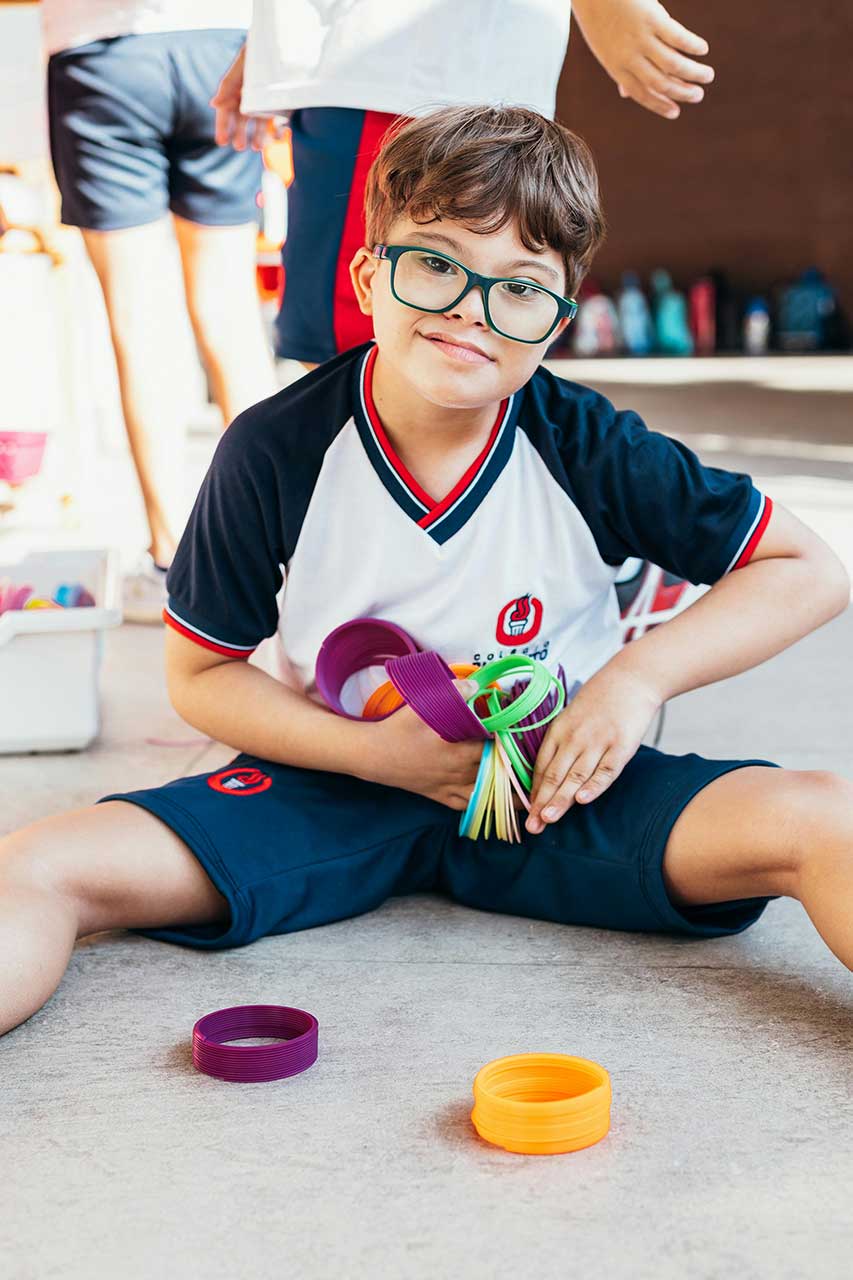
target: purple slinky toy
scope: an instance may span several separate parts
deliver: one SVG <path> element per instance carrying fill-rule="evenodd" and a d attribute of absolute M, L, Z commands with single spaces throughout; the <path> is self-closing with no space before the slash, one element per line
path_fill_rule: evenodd
<path fill-rule="evenodd" d="M 350 714 L 343 706 L 340 696 L 348 680 L 355 674 L 372 666 L 383 666 L 389 659 L 416 653 L 417 645 L 407 632 L 395 624 L 379 618 L 362 617 L 340 625 L 327 636 L 320 648 L 315 667 L 315 679 L 317 688 L 327 705 L 338 714 L 353 720 L 360 720 L 362 716 Z"/>
<path fill-rule="evenodd" d="M 232 1006 L 209 1014 L 196 1021 L 192 1035 L 193 1063 L 200 1072 L 225 1080 L 236 1082 L 257 1082 L 277 1080 L 298 1074 L 313 1065 L 318 1055 L 318 1021 L 312 1014 L 297 1008 L 273 1005 Z M 230 1044 L 232 1040 L 261 1037 L 280 1037 L 281 1043 L 256 1046 Z"/>
<path fill-rule="evenodd" d="M 486 740 L 489 735 L 478 718 L 453 685 L 453 672 L 437 653 L 430 651 L 393 659 L 386 664 L 386 671 L 392 683 L 408 705 L 431 729 L 447 742 L 459 742 L 474 739 Z"/>

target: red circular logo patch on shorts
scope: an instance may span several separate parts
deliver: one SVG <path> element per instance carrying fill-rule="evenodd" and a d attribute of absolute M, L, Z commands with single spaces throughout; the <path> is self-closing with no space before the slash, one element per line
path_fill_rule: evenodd
<path fill-rule="evenodd" d="M 255 768 L 249 767 L 238 767 L 224 770 L 208 777 L 207 784 L 214 790 L 221 793 L 246 796 L 258 794 L 270 788 L 272 784 L 272 780 L 270 776 Z"/>

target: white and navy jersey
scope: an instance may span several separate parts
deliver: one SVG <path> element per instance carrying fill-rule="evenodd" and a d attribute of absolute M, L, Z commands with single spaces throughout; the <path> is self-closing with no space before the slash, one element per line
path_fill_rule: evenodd
<path fill-rule="evenodd" d="M 377 350 L 373 343 L 346 352 L 240 416 L 222 436 L 169 573 L 166 621 L 195 642 L 231 658 L 246 657 L 278 627 L 286 655 L 309 694 L 316 696 L 313 671 L 321 643 L 336 626 L 362 616 L 385 618 L 406 629 L 422 649 L 436 649 L 447 662 L 481 664 L 501 656 L 520 652 L 565 669 L 568 679 L 587 679 L 621 647 L 621 633 L 614 579 L 626 557 L 642 557 L 693 583 L 711 584 L 749 560 L 769 520 L 771 504 L 746 476 L 704 466 L 685 445 L 648 429 L 634 412 L 617 412 L 604 396 L 539 368 L 526 385 L 499 406 L 486 446 L 449 494 L 437 500 L 423 490 L 398 458 L 372 403 L 371 381 Z"/>

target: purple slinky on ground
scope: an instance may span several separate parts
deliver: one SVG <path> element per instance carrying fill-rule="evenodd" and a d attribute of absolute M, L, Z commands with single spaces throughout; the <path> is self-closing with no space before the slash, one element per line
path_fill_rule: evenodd
<path fill-rule="evenodd" d="M 312 1014 L 297 1008 L 273 1005 L 250 1005 L 231 1007 L 211 1013 L 198 1020 L 193 1029 L 192 1042 L 193 1061 L 198 1071 L 231 1082 L 260 1082 L 282 1079 L 303 1072 L 316 1061 L 318 1054 L 318 1021 Z M 235 1039 L 279 1037 L 283 1042 L 269 1045 L 253 1046 L 226 1043 Z"/>
<path fill-rule="evenodd" d="M 315 679 L 318 690 L 329 707 L 338 714 L 355 721 L 362 718 L 346 711 L 341 702 L 341 695 L 347 681 L 356 673 L 372 666 L 383 666 L 389 659 L 417 653 L 417 644 L 407 632 L 395 624 L 379 618 L 361 617 L 340 625 L 327 636 L 320 648 L 315 667 Z M 377 720 L 387 718 L 381 715 Z"/>

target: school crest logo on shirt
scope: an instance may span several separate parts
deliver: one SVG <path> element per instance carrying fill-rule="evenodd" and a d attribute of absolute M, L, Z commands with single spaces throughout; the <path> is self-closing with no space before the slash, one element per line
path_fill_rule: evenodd
<path fill-rule="evenodd" d="M 499 645 L 512 647 L 525 645 L 538 635 L 542 626 L 543 608 L 541 601 L 528 593 L 512 600 L 502 608 L 498 616 L 496 631 L 496 638 Z"/>
<path fill-rule="evenodd" d="M 207 780 L 208 786 L 220 793 L 245 796 L 258 794 L 270 788 L 272 784 L 272 780 L 270 776 L 255 768 L 249 767 L 238 767 L 224 770 L 210 776 Z"/>

